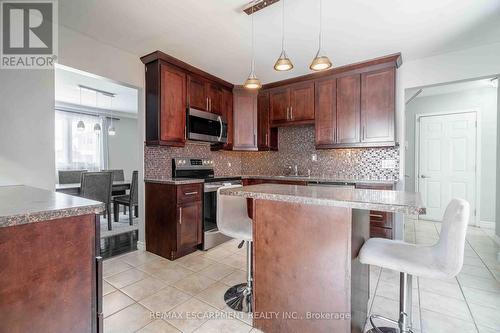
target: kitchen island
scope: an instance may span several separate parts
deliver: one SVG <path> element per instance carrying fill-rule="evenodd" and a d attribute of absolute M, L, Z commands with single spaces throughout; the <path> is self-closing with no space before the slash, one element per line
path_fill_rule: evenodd
<path fill-rule="evenodd" d="M 26 186 L 0 186 L 0 321 L 4 332 L 102 332 L 102 287 L 99 233 L 99 219 L 97 215 L 104 210 L 104 204 L 82 198 Z"/>
<path fill-rule="evenodd" d="M 425 213 L 419 194 L 406 192 L 337 188 L 317 186 L 313 187 L 291 185 L 263 184 L 221 190 L 221 195 L 240 196 L 251 200 L 249 215 L 253 218 L 254 268 L 253 272 L 254 286 L 254 327 L 268 333 L 281 332 L 362 332 L 368 311 L 369 285 L 369 267 L 358 262 L 357 255 L 361 247 L 369 237 L 369 210 L 375 210 L 416 215 Z"/>

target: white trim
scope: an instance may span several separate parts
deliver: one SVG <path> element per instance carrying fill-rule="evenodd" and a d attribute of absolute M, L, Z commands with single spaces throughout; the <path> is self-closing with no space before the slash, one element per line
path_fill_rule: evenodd
<path fill-rule="evenodd" d="M 425 117 L 439 116 L 448 115 L 470 113 L 475 113 L 476 117 L 476 173 L 476 182 L 475 205 L 476 214 L 473 226 L 480 226 L 480 213 L 481 173 L 481 117 L 480 108 L 477 107 L 473 109 L 469 109 L 437 112 L 421 113 L 415 114 L 415 160 L 414 169 L 415 191 L 419 193 L 419 179 L 418 175 L 419 171 L 419 151 L 420 141 L 419 143 L 420 135 L 420 118 Z"/>
<path fill-rule="evenodd" d="M 495 230 L 495 226 L 496 226 L 495 222 L 489 221 L 480 221 L 479 223 L 479 227 L 482 228 L 488 229 Z"/>

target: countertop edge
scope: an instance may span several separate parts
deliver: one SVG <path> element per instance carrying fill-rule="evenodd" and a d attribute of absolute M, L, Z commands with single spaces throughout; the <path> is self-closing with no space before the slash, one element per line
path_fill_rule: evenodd
<path fill-rule="evenodd" d="M 221 195 L 236 196 L 258 200 L 266 200 L 286 202 L 304 204 L 326 206 L 332 206 L 357 209 L 374 210 L 395 213 L 401 213 L 409 215 L 416 215 L 425 214 L 425 208 L 421 208 L 392 204 L 374 203 L 351 201 L 347 201 L 331 199 L 314 198 L 310 198 L 302 196 L 294 196 L 283 194 L 259 193 L 241 190 L 242 188 L 231 189 L 226 189 L 221 191 Z"/>
<path fill-rule="evenodd" d="M 0 216 L 0 228 L 41 222 L 64 218 L 94 214 L 99 214 L 105 210 L 105 203 L 100 203 L 98 204 L 85 206 L 64 208 L 60 209 L 26 213 L 8 216 Z"/>

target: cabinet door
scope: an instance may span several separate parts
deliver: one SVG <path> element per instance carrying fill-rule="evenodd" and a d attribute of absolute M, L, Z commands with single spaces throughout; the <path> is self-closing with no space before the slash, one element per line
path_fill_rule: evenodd
<path fill-rule="evenodd" d="M 314 82 L 303 82 L 305 83 L 296 84 L 290 87 L 290 121 L 299 121 L 314 120 Z"/>
<path fill-rule="evenodd" d="M 175 145 L 179 145 L 183 146 L 185 141 L 185 134 L 186 118 L 185 114 L 186 110 L 186 75 L 185 73 L 170 66 L 163 64 L 161 66 L 161 84 L 160 131 L 160 140 Z"/>
<path fill-rule="evenodd" d="M 207 93 L 209 100 L 208 104 L 209 108 L 208 107 L 209 111 L 220 115 L 222 114 L 222 89 L 217 84 L 211 83 L 207 83 Z"/>
<path fill-rule="evenodd" d="M 208 111 L 208 97 L 206 91 L 206 82 L 202 79 L 195 76 L 189 75 L 188 80 L 188 99 L 189 107 L 197 109 L 202 110 Z"/>
<path fill-rule="evenodd" d="M 270 107 L 271 123 L 282 123 L 288 121 L 289 117 L 289 110 L 290 94 L 288 88 L 280 88 L 274 90 L 270 92 Z"/>
<path fill-rule="evenodd" d="M 258 148 L 263 150 L 267 150 L 270 146 L 270 140 L 269 107 L 269 92 L 263 92 L 258 95 L 257 116 L 257 131 L 258 135 L 257 136 Z"/>
<path fill-rule="evenodd" d="M 189 202 L 179 205 L 177 209 L 177 219 L 178 223 L 177 234 L 177 251 L 181 251 L 184 249 L 194 247 L 201 243 L 202 222 L 201 220 L 202 214 L 201 201 L 196 201 L 192 202 Z"/>
<path fill-rule="evenodd" d="M 223 148 L 230 151 L 233 147 L 233 134 L 234 130 L 233 115 L 233 96 L 232 92 L 226 89 L 222 89 L 222 110 L 221 114 L 224 119 L 225 117 L 228 126 L 227 133 L 227 142 Z"/>
<path fill-rule="evenodd" d="M 395 141 L 394 134 L 395 102 L 395 69 L 391 68 L 378 71 L 362 74 L 361 81 L 362 81 L 361 92 L 361 121 L 362 131 L 361 142 L 390 142 Z"/>
<path fill-rule="evenodd" d="M 318 81 L 315 84 L 315 140 L 316 146 L 327 145 L 333 145 L 336 141 L 336 130 L 337 124 L 336 120 L 337 112 L 336 94 L 337 86 L 335 77 Z"/>
<path fill-rule="evenodd" d="M 360 142 L 360 75 L 353 75 L 351 76 L 342 77 L 337 79 L 337 143 L 341 144 L 344 143 L 356 143 Z"/>
<path fill-rule="evenodd" d="M 256 130 L 257 122 L 257 97 L 256 92 L 244 90 L 245 89 L 236 89 L 233 91 L 234 101 L 234 107 L 233 111 L 234 117 L 234 129 L 233 133 L 234 137 L 234 141 L 233 150 L 257 150 Z"/>

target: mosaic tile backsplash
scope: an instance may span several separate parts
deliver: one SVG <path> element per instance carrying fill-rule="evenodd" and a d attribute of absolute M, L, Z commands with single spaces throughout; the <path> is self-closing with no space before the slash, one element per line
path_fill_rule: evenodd
<path fill-rule="evenodd" d="M 232 152 L 224 151 L 212 152 L 208 145 L 189 143 L 183 148 L 159 147 L 145 147 L 145 178 L 171 178 L 171 159 L 175 157 L 192 157 L 213 158 L 215 165 L 215 175 L 286 175 L 290 171 L 288 167 L 296 164 L 300 174 L 306 175 L 309 169 L 312 176 L 335 179 L 383 180 L 397 180 L 399 175 L 399 147 L 381 148 L 340 149 L 316 150 L 314 146 L 314 126 L 288 127 L 279 129 L 279 152 Z M 395 160 L 395 168 L 382 168 L 382 160 Z M 312 161 L 315 154 L 316 161 Z"/>

